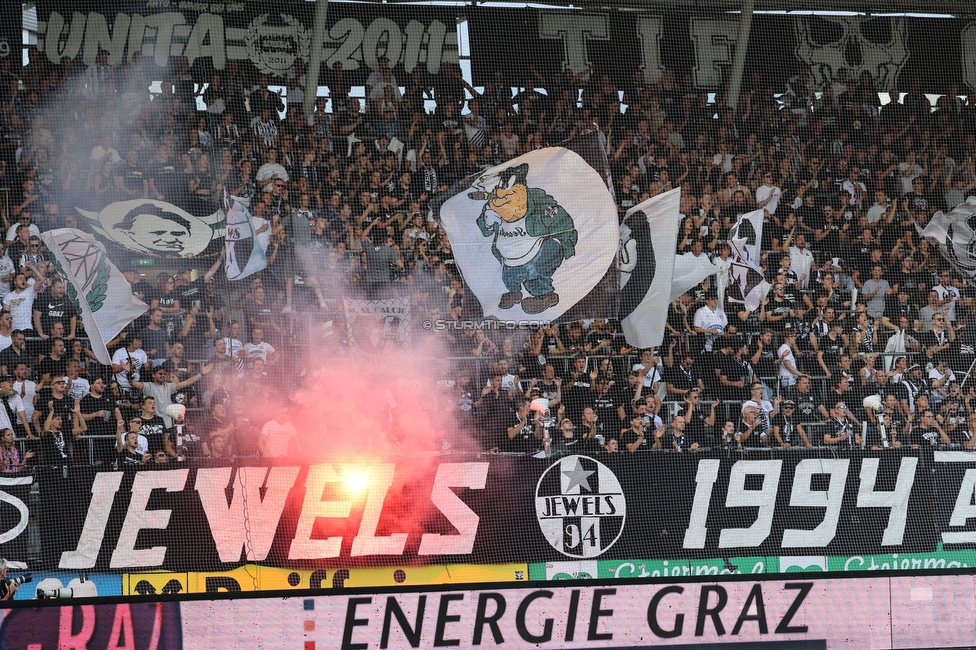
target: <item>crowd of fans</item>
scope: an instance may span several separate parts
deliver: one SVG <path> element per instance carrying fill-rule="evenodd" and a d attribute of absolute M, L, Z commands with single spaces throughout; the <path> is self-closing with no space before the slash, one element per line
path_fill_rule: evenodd
<path fill-rule="evenodd" d="M 531 67 L 531 80 L 515 92 L 500 71 L 479 91 L 449 64 L 434 78 L 417 71 L 400 81 L 382 57 L 359 98 L 339 65 L 324 74 L 329 92 L 307 116 L 300 105 L 307 81 L 301 59 L 283 80 L 254 74 L 230 61 L 224 71 L 206 71 L 181 59 L 154 95 L 142 59 L 111 67 L 104 52 L 87 69 L 68 60 L 51 67 L 35 52 L 17 75 L 0 62 L 0 170 L 7 194 L 0 272 L 0 430 L 0 463 L 8 473 L 35 464 L 95 463 L 110 466 L 167 462 L 175 458 L 286 455 L 297 432 L 290 422 L 287 395 L 306 380 L 308 343 L 303 314 L 341 319 L 341 296 L 410 297 L 412 321 L 460 321 L 466 294 L 447 235 L 428 215 L 427 204 L 455 181 L 519 155 L 598 128 L 605 133 L 619 213 L 671 188 L 682 187 L 678 252 L 711 257 L 717 274 L 672 303 L 664 343 L 655 350 L 628 346 L 614 321 L 596 320 L 525 330 L 446 328 L 414 335 L 436 338 L 449 362 L 430 393 L 436 412 L 449 414 L 444 447 L 507 452 L 692 452 L 706 447 L 889 447 L 976 443 L 969 371 L 976 356 L 976 294 L 917 231 L 938 210 L 954 209 L 976 186 L 976 110 L 953 86 L 932 105 L 916 79 L 880 95 L 867 73 L 854 80 L 842 69 L 829 87 L 815 87 L 802 67 L 784 89 L 767 85 L 761 72 L 747 74 L 736 110 L 670 70 L 654 85 L 636 73 L 620 88 L 606 71 L 544 74 Z M 98 364 L 87 344 L 83 325 L 39 238 L 42 231 L 58 227 L 88 228 L 79 212 L 130 199 L 167 201 L 200 216 L 220 208 L 225 192 L 249 200 L 256 237 L 267 248 L 268 268 L 241 282 L 226 281 L 221 254 L 144 278 L 139 267 L 122 264 L 133 292 L 151 308 L 110 343 L 112 368 Z M 765 210 L 761 247 L 769 294 L 753 312 L 734 302 L 724 280 L 731 254 L 726 237 L 742 213 Z M 355 341 L 340 328 L 313 343 L 324 358 L 346 346 L 379 356 L 368 336 Z M 166 407 L 176 402 L 191 408 L 180 449 Z M 861 408 L 868 395 L 878 395 L 886 408 L 883 429 L 876 411 Z M 395 415 L 390 415 L 390 440 L 397 440 Z"/>

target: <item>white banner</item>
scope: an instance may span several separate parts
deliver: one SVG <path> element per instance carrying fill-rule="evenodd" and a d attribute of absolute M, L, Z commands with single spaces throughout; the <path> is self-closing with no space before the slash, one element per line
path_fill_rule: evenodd
<path fill-rule="evenodd" d="M 60 274 L 68 283 L 67 296 L 73 300 L 90 339 L 92 350 L 101 364 L 110 365 L 111 359 L 106 346 L 122 329 L 148 309 L 147 305 L 133 296 L 131 287 L 122 274 L 111 262 L 105 251 L 105 247 L 91 235 L 75 229 L 57 229 L 42 233 L 42 239 L 53 257 L 53 261 Z"/>

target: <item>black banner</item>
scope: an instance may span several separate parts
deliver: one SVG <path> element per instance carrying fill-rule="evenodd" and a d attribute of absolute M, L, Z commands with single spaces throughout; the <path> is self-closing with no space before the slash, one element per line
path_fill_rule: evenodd
<path fill-rule="evenodd" d="M 947 549 L 976 548 L 976 506 L 973 501 L 976 496 L 976 455 L 964 452 L 935 452 L 935 462 L 934 484 L 936 501 L 936 521 L 940 540 Z"/>
<path fill-rule="evenodd" d="M 0 62 L 9 61 L 11 72 L 19 77 L 23 59 L 23 42 L 22 25 L 23 19 L 22 4 L 11 2 L 0 5 Z"/>
<path fill-rule="evenodd" d="M 687 73 L 696 88 L 719 88 L 732 63 L 739 30 L 737 14 L 717 13 L 633 12 L 424 7 L 366 3 L 333 3 L 329 5 L 327 38 L 322 42 L 327 70 L 338 61 L 352 83 L 362 83 L 385 54 L 403 86 L 415 68 L 435 76 L 443 64 L 458 62 L 457 18 L 468 19 L 474 85 L 492 81 L 495 70 L 502 70 L 506 84 L 523 85 L 532 79 L 530 65 L 547 74 L 564 70 L 580 73 L 593 66 L 623 88 L 633 85 L 635 71 L 643 74 L 643 83 L 658 83 L 667 69 L 674 71 L 680 88 Z M 208 69 L 223 70 L 229 60 L 251 65 L 260 72 L 279 77 L 289 71 L 298 56 L 308 61 L 315 4 L 291 0 L 275 3 L 272 11 L 260 3 L 162 0 L 98 0 L 86 3 L 82 13 L 76 3 L 47 0 L 38 3 L 38 48 L 52 64 L 67 56 L 91 66 L 99 48 L 109 51 L 109 64 L 130 60 L 137 50 L 157 69 L 166 68 L 182 55 Z M 951 83 L 961 82 L 976 90 L 976 45 L 972 24 L 963 19 L 872 16 L 791 16 L 759 14 L 753 20 L 745 70 L 761 72 L 762 84 L 779 88 L 802 65 L 807 65 L 817 86 L 827 86 L 841 66 L 850 69 L 852 80 L 869 71 L 881 91 L 919 79 L 925 92 L 945 92 Z M 19 18 L 2 22 L 19 44 Z"/>
<path fill-rule="evenodd" d="M 38 48 L 49 62 L 56 63 L 65 55 L 91 66 L 100 47 L 108 52 L 108 65 L 131 60 L 134 52 L 141 52 L 149 68 L 164 69 L 186 55 L 192 67 L 201 60 L 208 69 L 224 70 L 228 61 L 253 65 L 259 73 L 283 76 L 300 56 L 307 64 L 312 41 L 314 3 L 286 0 L 271 5 L 240 0 L 227 2 L 151 0 L 85 2 L 83 14 L 75 2 L 38 2 Z M 378 68 L 378 57 L 387 56 L 402 85 L 416 68 L 437 75 L 442 64 L 458 62 L 455 13 L 450 9 L 424 7 L 422 11 L 372 3 L 331 3 L 328 9 L 327 35 L 322 45 L 328 70 L 338 61 L 351 83 L 363 83 L 370 72 Z"/>
<path fill-rule="evenodd" d="M 247 562 L 302 568 L 329 566 L 426 565 L 453 563 L 545 562 L 572 559 L 733 557 L 739 555 L 804 555 L 925 552 L 936 549 L 937 538 L 932 513 L 932 453 L 891 451 L 839 457 L 829 454 L 661 454 L 569 456 L 549 460 L 503 457 L 467 462 L 438 457 L 425 464 L 412 457 L 386 463 L 264 464 L 229 466 L 198 464 L 137 471 L 102 472 L 86 467 L 40 471 L 40 525 L 44 566 L 66 570 L 125 570 L 155 568 L 185 571 L 227 570 Z M 6 532 L 0 554 L 11 559 L 21 559 L 27 529 L 15 530 L 16 518 L 5 515 Z M 10 503 L 26 515 L 25 492 L 18 498 L 1 497 L 6 515 Z M 0 486 L 8 496 L 30 484 Z"/>
<path fill-rule="evenodd" d="M 531 79 L 530 63 L 546 76 L 566 69 L 577 75 L 594 65 L 597 76 L 605 74 L 622 89 L 634 88 L 634 73 L 642 73 L 641 85 L 661 82 L 666 69 L 674 72 L 677 88 L 687 88 L 682 78 L 689 74 L 693 88 L 716 89 L 722 86 L 731 68 L 739 32 L 738 14 L 569 11 L 491 8 L 467 10 L 475 86 L 492 81 L 495 70 L 501 70 L 508 82 L 522 86 Z M 861 16 L 792 16 L 759 14 L 753 18 L 747 54 L 745 88 L 753 88 L 752 72 L 761 74 L 761 86 L 781 90 L 802 64 L 808 66 L 814 83 L 822 88 L 830 84 L 841 66 L 850 70 L 850 79 L 855 82 L 864 71 L 870 72 L 879 91 L 901 86 L 903 92 L 911 79 L 918 79 L 925 92 L 947 92 L 951 83 L 964 83 L 976 89 L 976 51 L 970 24 L 964 20 Z"/>

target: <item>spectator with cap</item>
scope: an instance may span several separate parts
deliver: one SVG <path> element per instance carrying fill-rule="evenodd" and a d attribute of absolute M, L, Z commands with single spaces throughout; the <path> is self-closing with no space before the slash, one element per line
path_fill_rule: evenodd
<path fill-rule="evenodd" d="M 772 438 L 779 446 L 786 448 L 801 444 L 808 449 L 812 448 L 812 444 L 809 439 L 803 426 L 796 417 L 796 403 L 789 398 L 780 402 L 780 411 L 772 418 L 771 427 Z"/>
<path fill-rule="evenodd" d="M 189 309 L 195 301 L 200 302 L 204 301 L 206 283 L 211 281 L 223 264 L 223 253 L 221 253 L 202 277 L 191 281 L 193 267 L 185 263 L 181 265 L 174 279 L 174 288 L 178 295 L 180 303 L 184 310 Z"/>
<path fill-rule="evenodd" d="M 844 399 L 833 398 L 828 425 L 828 429 L 823 436 L 823 444 L 832 446 L 836 445 L 843 448 L 852 449 L 861 445 L 861 424 L 856 418 L 848 407 Z"/>

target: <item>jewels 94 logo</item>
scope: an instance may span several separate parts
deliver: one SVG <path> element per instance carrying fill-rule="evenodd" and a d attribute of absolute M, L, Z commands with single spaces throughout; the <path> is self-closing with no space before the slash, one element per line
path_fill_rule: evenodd
<path fill-rule="evenodd" d="M 564 555 L 576 558 L 597 557 L 610 548 L 619 538 L 623 531 L 626 514 L 625 498 L 619 481 L 610 469 L 592 458 L 581 456 L 565 456 L 549 467 L 538 482 L 535 498 L 536 516 L 544 536 L 553 547 Z"/>

